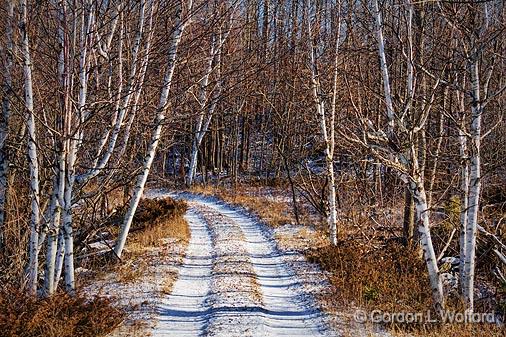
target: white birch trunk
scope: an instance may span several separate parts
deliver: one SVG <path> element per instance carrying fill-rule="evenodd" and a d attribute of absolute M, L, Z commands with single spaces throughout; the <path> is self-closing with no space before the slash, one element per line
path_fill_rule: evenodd
<path fill-rule="evenodd" d="M 65 248 L 63 230 L 60 230 L 58 236 L 57 243 L 55 268 L 54 277 L 53 292 L 57 290 L 59 280 L 60 280 L 63 269 L 63 265 L 65 252 Z"/>
<path fill-rule="evenodd" d="M 53 294 L 56 289 L 55 283 L 56 279 L 55 274 L 56 268 L 57 246 L 58 236 L 61 223 L 61 210 L 63 205 L 65 176 L 65 150 L 61 148 L 59 156 L 57 172 L 55 185 L 52 197 L 50 213 L 50 220 L 47 239 L 46 263 L 46 267 L 44 283 L 45 287 L 45 293 L 49 296 Z"/>
<path fill-rule="evenodd" d="M 67 292 L 73 293 L 75 289 L 74 259 L 72 215 L 72 203 L 73 189 L 76 177 L 75 170 L 75 165 L 77 157 L 77 151 L 82 141 L 83 136 L 83 132 L 79 129 L 72 132 L 71 126 L 75 124 L 74 119 L 71 112 L 67 110 L 66 122 L 67 130 L 67 136 L 73 135 L 69 139 L 67 143 L 68 154 L 67 155 L 64 197 L 63 226 L 64 249 L 65 284 Z M 79 72 L 79 96 L 77 104 L 77 111 L 80 124 L 86 120 L 87 116 L 85 109 L 87 96 L 88 74 L 88 65 L 89 39 L 94 19 L 94 12 L 89 3 L 86 3 L 81 18 Z M 87 19 L 85 14 L 88 10 L 88 14 Z"/>
<path fill-rule="evenodd" d="M 328 128 L 326 119 L 325 104 L 321 94 L 320 84 L 316 53 L 316 47 L 312 36 L 309 37 L 310 45 L 310 56 L 311 78 L 313 97 L 315 102 L 317 114 L 320 121 L 320 129 L 325 145 L 325 151 L 326 173 L 328 181 L 328 188 L 327 197 L 329 205 L 329 213 L 327 219 L 329 230 L 329 240 L 333 245 L 337 245 L 337 221 L 336 188 L 334 166 L 333 161 L 335 142 L 335 121 L 337 89 L 337 68 L 340 27 L 340 16 L 339 18 L 338 31 L 336 39 L 334 73 L 334 86 L 331 109 L 330 124 L 330 131 Z M 307 17 L 309 34 L 312 35 L 312 29 L 311 18 L 309 14 L 310 7 L 310 3 Z"/>
<path fill-rule="evenodd" d="M 402 170 L 398 171 L 399 175 L 406 183 L 414 199 L 422 249 L 428 272 L 435 307 L 439 314 L 442 314 L 445 308 L 445 299 L 436 256 L 433 245 L 430 232 L 430 225 L 429 210 L 425 188 L 423 180 L 423 169 L 420 167 L 417 156 L 417 151 L 412 143 L 410 151 L 410 156 L 392 154 L 391 157 L 397 156 L 393 162 L 401 162 L 404 167 L 411 167 L 414 173 L 412 177 L 408 177 Z M 380 64 L 388 123 L 387 132 L 388 137 L 392 137 L 396 125 L 403 122 L 396 120 L 392 97 L 388 67 L 386 59 L 384 38 L 383 35 L 383 25 L 378 0 L 373 0 L 377 39 Z M 408 54 L 407 95 L 408 103 L 406 112 L 409 111 L 411 98 L 414 96 L 414 83 L 412 62 L 413 58 L 411 36 L 412 7 L 409 5 L 408 21 L 409 49 Z M 425 123 L 421 121 L 417 131 L 420 131 Z M 412 140 L 416 132 L 412 132 L 410 135 Z"/>
<path fill-rule="evenodd" d="M 385 102 L 387 111 L 388 125 L 387 135 L 389 136 L 393 133 L 395 122 L 394 118 L 395 116 L 393 105 L 388 68 L 385 51 L 385 46 L 383 34 L 382 30 L 383 26 L 382 20 L 381 11 L 378 4 L 378 0 L 373 0 L 374 12 L 375 10 L 376 31 L 381 72 L 383 81 L 383 86 L 385 98 Z"/>
<path fill-rule="evenodd" d="M 56 163 L 56 173 L 49 212 L 49 221 L 47 233 L 46 267 L 44 283 L 46 296 L 50 296 L 55 292 L 57 279 L 55 275 L 57 267 L 56 262 L 58 250 L 58 240 L 61 223 L 62 209 L 64 205 L 65 174 L 66 146 L 63 137 L 60 137 L 61 141 L 56 138 L 55 143 L 57 144 Z M 66 23 L 66 4 L 64 1 L 60 2 L 53 1 L 53 5 L 58 9 L 58 13 L 57 18 L 59 22 L 58 33 L 58 41 L 61 48 L 58 59 L 58 78 L 61 90 L 60 101 L 61 117 L 59 117 L 58 128 L 63 135 L 65 132 L 65 114 L 68 104 L 68 97 L 67 78 L 65 74 L 66 64 L 66 46 L 64 26 Z"/>
<path fill-rule="evenodd" d="M 225 43 L 232 28 L 232 23 L 225 35 L 220 32 L 218 44 L 217 45 L 214 35 L 211 45 L 206 71 L 202 80 L 200 91 L 199 103 L 201 107 L 201 112 L 200 112 L 192 142 L 192 149 L 190 157 L 190 164 L 187 182 L 188 186 L 192 186 L 198 163 L 198 152 L 203 139 L 209 127 L 217 104 L 218 98 L 221 93 L 222 88 L 221 79 L 218 79 L 217 89 L 215 88 L 211 98 L 211 103 L 208 102 L 208 93 L 209 79 L 213 69 L 213 62 L 220 69 L 222 50 Z M 207 110 L 207 119 L 205 109 L 206 104 L 210 104 Z M 221 76 L 220 71 L 218 71 L 218 77 Z"/>
<path fill-rule="evenodd" d="M 134 215 L 139 202 L 143 193 L 145 184 L 151 168 L 152 163 L 154 159 L 162 130 L 168 103 L 169 94 L 172 82 L 172 78 L 175 70 L 176 62 L 177 50 L 183 34 L 184 30 L 188 23 L 188 19 L 183 21 L 181 16 L 182 8 L 178 10 L 178 16 L 176 20 L 174 31 L 171 38 L 171 43 L 168 55 L 167 69 L 165 74 L 156 117 L 155 124 L 147 154 L 144 160 L 142 171 L 138 176 L 131 200 L 130 199 L 129 207 L 124 219 L 114 250 L 117 257 L 120 258 L 122 254 Z M 191 13 L 192 4 L 192 0 L 187 0 L 188 13 Z"/>
<path fill-rule="evenodd" d="M 146 2 L 141 0 L 140 9 L 139 24 L 132 51 L 132 64 L 125 92 L 123 92 L 121 83 L 118 93 L 118 101 L 121 101 L 118 108 L 118 114 L 113 123 L 113 128 L 106 151 L 100 160 L 96 160 L 93 168 L 87 173 L 76 178 L 78 183 L 85 183 L 99 174 L 107 165 L 114 151 L 125 117 L 126 113 L 135 90 L 136 83 L 139 54 L 141 44 L 145 25 L 145 12 Z M 122 65 L 122 55 L 123 27 L 120 34 L 120 65 Z M 149 50 L 147 50 L 145 54 L 145 58 L 149 58 Z M 152 19 L 153 12 L 151 9 L 150 22 Z M 120 76 L 119 82 L 123 83 L 122 76 Z"/>
<path fill-rule="evenodd" d="M 199 99 L 200 111 L 198 120 L 195 129 L 192 142 L 192 149 L 190 157 L 190 165 L 189 169 L 187 182 L 188 186 L 192 186 L 194 177 L 196 173 L 197 164 L 198 158 L 198 152 L 200 145 L 205 133 L 203 129 L 204 120 L 205 116 L 205 107 L 207 103 L 208 89 L 209 83 L 209 79 L 213 69 L 213 62 L 215 57 L 216 39 L 213 34 L 211 45 L 210 52 L 208 59 L 206 70 L 200 85 L 200 92 Z M 208 117 L 210 120 L 211 116 Z"/>
<path fill-rule="evenodd" d="M 431 289 L 435 308 L 439 315 L 442 315 L 445 309 L 445 298 L 441 279 L 437 262 L 437 259 L 431 237 L 430 226 L 430 213 L 427 200 L 427 196 L 425 186 L 416 154 L 416 150 L 413 143 L 410 150 L 411 152 L 411 159 L 413 167 L 413 177 L 409 178 L 405 175 L 401 173 L 401 178 L 406 182 L 413 197 L 416 211 L 416 217 L 418 224 L 418 230 L 424 259 L 426 263 Z"/>
<path fill-rule="evenodd" d="M 40 221 L 39 180 L 39 173 L 37 149 L 36 128 L 34 112 L 34 102 L 32 76 L 32 67 L 30 51 L 30 47 L 27 29 L 27 4 L 26 0 L 21 0 L 19 4 L 20 16 L 20 24 L 19 22 L 21 41 L 21 52 L 23 64 L 25 99 L 25 107 L 28 135 L 28 156 L 30 176 L 31 212 L 30 228 L 29 251 L 28 280 L 27 288 L 29 293 L 33 295 L 37 294 L 38 270 L 38 254 L 39 226 Z"/>
<path fill-rule="evenodd" d="M 478 222 L 479 202 L 481 186 L 481 159 L 480 155 L 481 139 L 481 120 L 483 110 L 480 99 L 480 82 L 478 60 L 474 59 L 470 66 L 472 107 L 471 110 L 471 125 L 470 130 L 471 138 L 469 162 L 469 187 L 467 223 L 466 225 L 464 275 L 463 293 L 467 306 L 468 311 L 473 312 L 474 308 L 474 287 L 475 265 L 476 243 L 476 234 Z"/>
<path fill-rule="evenodd" d="M 459 149 L 461 164 L 460 170 L 461 180 L 460 185 L 461 193 L 460 216 L 460 229 L 459 246 L 460 250 L 459 255 L 459 280 L 461 292 L 465 300 L 466 296 L 465 292 L 467 288 L 463 287 L 466 283 L 465 270 L 467 235 L 468 210 L 469 192 L 469 162 L 467 144 L 467 135 L 465 134 L 466 124 L 465 112 L 459 129 Z M 457 93 L 457 99 L 458 99 L 461 111 L 464 112 L 465 108 L 464 94 Z"/>
<path fill-rule="evenodd" d="M 413 193 L 418 223 L 418 230 L 420 234 L 420 239 L 429 276 L 433 299 L 436 309 L 440 315 L 441 315 L 445 308 L 445 299 L 441 280 L 437 263 L 437 259 L 432 242 L 430 231 L 430 226 L 429 211 L 425 189 L 422 182 L 411 183 L 411 193 Z"/>
<path fill-rule="evenodd" d="M 137 85 L 135 89 L 135 95 L 133 104 L 128 121 L 123 134 L 123 138 L 118 152 L 116 165 L 119 166 L 123 156 L 127 148 L 128 143 L 130 136 L 130 131 L 136 116 L 139 107 L 139 103 L 140 99 L 143 89 L 147 68 L 149 61 L 152 39 L 153 39 L 154 30 L 152 29 L 153 25 L 153 14 L 155 10 L 154 7 L 153 1 L 150 1 L 147 6 L 151 8 L 151 12 L 149 16 L 149 20 L 148 29 L 149 33 L 145 43 L 144 52 L 145 53 L 142 61 L 140 73 L 140 77 Z M 112 171 L 109 174 L 110 177 L 113 173 Z"/>

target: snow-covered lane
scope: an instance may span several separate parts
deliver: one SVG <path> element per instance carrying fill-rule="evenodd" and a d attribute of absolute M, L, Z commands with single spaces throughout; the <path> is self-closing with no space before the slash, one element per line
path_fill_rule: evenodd
<path fill-rule="evenodd" d="M 180 268 L 178 279 L 174 285 L 171 293 L 167 298 L 163 300 L 160 306 L 158 316 L 158 324 L 152 332 L 152 336 L 198 336 L 204 334 L 206 329 L 209 313 L 209 308 L 206 301 L 209 295 L 212 264 L 212 246 L 208 226 L 194 210 L 190 208 L 184 218 L 188 221 L 191 231 L 191 236 L 183 263 Z"/>
<path fill-rule="evenodd" d="M 321 314 L 316 308 L 307 305 L 307 298 L 302 294 L 297 292 L 299 286 L 299 282 L 296 277 L 283 262 L 271 239 L 269 239 L 256 220 L 251 217 L 226 205 L 207 200 L 202 198 L 200 202 L 224 215 L 238 224 L 242 230 L 245 240 L 245 247 L 250 257 L 262 297 L 262 308 L 257 313 L 263 320 L 263 326 L 259 328 L 257 336 L 267 335 L 274 336 L 323 336 L 330 335 L 322 319 Z"/>
<path fill-rule="evenodd" d="M 317 308 L 312 298 L 303 292 L 298 278 L 284 262 L 269 232 L 249 214 L 213 199 L 185 193 L 171 196 L 186 199 L 189 203 L 190 207 L 187 217 L 192 235 L 178 279 L 171 294 L 161 306 L 158 325 L 153 331 L 154 336 L 288 336 L 336 336 L 335 332 L 331 331 L 326 323 L 323 315 Z M 157 193 L 152 198 L 168 194 Z"/>

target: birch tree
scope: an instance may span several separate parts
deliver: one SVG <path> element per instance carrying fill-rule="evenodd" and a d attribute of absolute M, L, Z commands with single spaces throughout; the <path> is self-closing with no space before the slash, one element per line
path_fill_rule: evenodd
<path fill-rule="evenodd" d="M 137 86 L 141 74 L 138 70 L 140 62 L 146 63 L 149 56 L 149 48 L 144 51 L 144 60 L 140 60 L 140 53 L 145 26 L 146 8 L 146 1 L 140 1 L 140 7 L 139 20 L 135 38 L 132 49 L 132 61 L 125 91 L 122 90 L 122 86 L 123 80 L 121 75 L 123 71 L 120 71 L 120 87 L 118 91 L 118 100 L 117 113 L 113 119 L 113 127 L 112 132 L 107 132 L 103 139 L 109 139 L 106 150 L 101 157 L 97 157 L 91 169 L 86 173 L 77 177 L 77 182 L 82 184 L 97 176 L 107 165 L 113 153 L 116 148 L 116 144 L 125 119 L 126 114 L 133 96 L 136 91 L 135 87 L 139 87 L 137 90 L 142 91 L 142 81 Z M 153 17 L 153 1 L 148 1 L 147 6 L 149 8 L 148 19 L 151 26 Z M 122 47 L 123 38 L 122 33 L 119 38 L 120 44 L 119 50 L 120 52 L 120 69 L 122 69 Z M 99 148 L 102 148 L 103 141 Z"/>
<path fill-rule="evenodd" d="M 30 228 L 29 251 L 28 274 L 27 289 L 30 294 L 36 295 L 37 291 L 38 273 L 38 254 L 40 215 L 39 176 L 39 170 L 37 144 L 37 135 L 34 108 L 34 99 L 32 75 L 32 65 L 27 23 L 27 4 L 26 0 L 21 0 L 19 4 L 19 28 L 21 40 L 20 52 L 23 61 L 25 113 L 28 132 L 27 148 L 29 165 L 30 178 L 31 211 Z"/>
<path fill-rule="evenodd" d="M 481 144 L 482 140 L 488 133 L 483 133 L 482 121 L 485 107 L 494 99 L 506 90 L 506 84 L 498 88 L 492 93 L 490 89 L 490 79 L 494 70 L 496 55 L 492 49 L 487 71 L 485 71 L 481 63 L 490 44 L 487 34 L 492 30 L 490 21 L 497 18 L 488 11 L 493 11 L 493 7 L 496 3 L 475 4 L 471 10 L 471 15 L 475 16 L 476 23 L 481 21 L 481 25 L 472 27 L 466 52 L 466 57 L 468 61 L 470 108 L 470 114 L 469 133 L 467 137 L 469 141 L 469 148 L 463 135 L 465 130 L 459 130 L 460 136 L 461 155 L 465 157 L 468 151 L 468 162 L 464 161 L 462 172 L 463 196 L 468 200 L 463 202 L 467 210 L 462 216 L 463 238 L 461 236 L 461 250 L 463 262 L 462 292 L 469 312 L 474 312 L 474 288 L 476 257 L 476 241 L 480 207 L 480 196 L 482 185 Z M 504 28 L 498 26 L 499 30 Z"/>
<path fill-rule="evenodd" d="M 163 80 L 162 88 L 153 129 L 151 134 L 151 138 L 141 171 L 137 179 L 131 199 L 114 248 L 115 255 L 120 258 L 122 254 L 133 218 L 141 197 L 154 159 L 161 134 L 168 106 L 169 95 L 176 64 L 178 47 L 184 32 L 190 21 L 193 2 L 192 0 L 185 1 L 187 14 L 186 18 L 182 18 L 183 4 L 181 0 L 178 5 L 174 27 L 170 40 L 170 45 L 167 57 L 167 62 L 165 74 Z"/>
<path fill-rule="evenodd" d="M 210 77 L 214 69 L 220 67 L 222 50 L 232 27 L 231 23 L 229 29 L 224 33 L 220 32 L 217 38 L 213 32 L 211 39 L 211 44 L 205 72 L 200 84 L 200 91 L 198 97 L 198 103 L 200 107 L 200 111 L 192 140 L 192 146 L 190 158 L 190 168 L 189 166 L 187 185 L 191 186 L 195 177 L 197 168 L 199 148 L 208 129 L 218 102 L 217 102 L 222 90 L 221 79 L 217 80 L 216 87 L 209 90 L 210 82 Z M 237 5 L 232 10 L 232 17 Z"/>
<path fill-rule="evenodd" d="M 335 33 L 334 60 L 333 82 L 330 115 L 328 118 L 327 115 L 324 96 L 322 92 L 320 77 L 321 75 L 318 69 L 317 48 L 318 50 L 317 39 L 312 28 L 311 7 L 311 3 L 309 0 L 308 5 L 307 21 L 309 37 L 310 52 L 311 86 L 313 96 L 320 125 L 320 130 L 325 146 L 325 153 L 326 173 L 328 181 L 328 186 L 327 197 L 329 206 L 329 210 L 327 220 L 329 231 L 329 239 L 332 244 L 336 246 L 338 233 L 337 226 L 336 179 L 335 181 L 334 162 L 336 106 L 338 74 L 338 61 L 341 29 L 341 4 L 339 0 L 336 6 L 338 7 L 337 12 L 338 19 L 337 28 Z"/>
<path fill-rule="evenodd" d="M 57 128 L 61 135 L 54 135 L 56 148 L 55 159 L 55 174 L 49 210 L 49 222 L 47 232 L 46 266 L 44 280 L 45 294 L 48 296 L 52 295 L 56 289 L 55 283 L 57 283 L 55 276 L 58 238 L 60 230 L 61 220 L 61 211 L 64 205 L 65 174 L 66 152 L 66 145 L 62 136 L 65 132 L 65 121 L 64 116 L 68 108 L 69 98 L 68 78 L 66 74 L 66 67 L 68 67 L 68 60 L 65 59 L 68 55 L 68 48 L 65 29 L 67 22 L 67 6 L 65 1 L 58 3 L 54 0 L 53 5 L 57 12 L 58 30 L 58 41 L 60 49 L 58 57 L 58 65 L 57 69 L 59 82 L 60 86 L 59 105 L 61 117 L 57 118 Z"/>
<path fill-rule="evenodd" d="M 457 43 L 462 46 L 462 53 L 464 57 L 464 65 L 468 71 L 461 76 L 457 76 L 457 80 L 449 84 L 455 89 L 459 109 L 462 114 L 460 121 L 456 119 L 458 131 L 459 155 L 461 163 L 460 172 L 460 187 L 461 191 L 460 220 L 461 232 L 459 241 L 460 247 L 460 285 L 462 296 L 468 312 L 474 312 L 474 288 L 476 257 L 476 241 L 479 224 L 480 196 L 482 185 L 481 142 L 492 130 L 484 133 L 482 123 L 485 107 L 506 90 L 506 85 L 499 83 L 495 91 L 490 90 L 491 81 L 496 65 L 495 39 L 497 35 L 504 27 L 500 24 L 503 10 L 503 4 L 493 1 L 489 3 L 470 4 L 462 9 L 458 13 L 467 19 L 457 22 L 454 17 L 448 16 L 444 7 L 440 5 L 441 14 L 447 23 L 460 32 L 460 39 Z M 467 108 L 466 98 L 470 100 Z"/>
<path fill-rule="evenodd" d="M 424 260 L 426 264 L 435 308 L 441 315 L 445 308 L 445 299 L 443 288 L 431 235 L 430 213 L 425 185 L 423 167 L 420 162 L 415 140 L 419 133 L 426 127 L 436 91 L 440 84 L 440 78 L 433 81 L 432 91 L 428 95 L 423 97 L 424 105 L 420 110 L 414 110 L 410 103 L 416 92 L 414 69 L 407 65 L 406 84 L 407 97 L 403 103 L 404 109 L 395 110 L 392 88 L 386 53 L 386 46 L 383 34 L 384 26 L 382 16 L 382 11 L 377 0 L 372 0 L 372 8 L 375 21 L 374 30 L 376 37 L 377 48 L 383 93 L 386 122 L 386 132 L 380 127 L 375 126 L 373 122 L 363 116 L 350 91 L 350 99 L 362 126 L 362 133 L 352 137 L 344 131 L 339 131 L 343 137 L 354 143 L 359 144 L 368 150 L 381 163 L 394 170 L 410 192 L 414 200 L 418 229 Z M 412 15 L 408 15 L 413 9 L 410 1 L 406 1 L 405 5 L 408 11 L 407 20 L 407 40 L 412 41 L 411 23 Z M 404 54 L 407 64 L 414 64 L 413 54 L 409 52 Z M 408 119 L 415 120 L 414 126 L 405 125 Z M 398 144 L 398 139 L 405 139 L 405 145 Z M 411 49 L 409 41 L 407 47 Z"/>

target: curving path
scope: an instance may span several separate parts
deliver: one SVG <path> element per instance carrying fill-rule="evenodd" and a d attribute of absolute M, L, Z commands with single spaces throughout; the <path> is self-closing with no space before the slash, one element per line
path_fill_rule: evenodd
<path fill-rule="evenodd" d="M 323 316 L 316 307 L 310 297 L 302 292 L 300 282 L 285 263 L 268 231 L 249 214 L 211 198 L 184 193 L 169 196 L 186 199 L 190 206 L 186 216 L 192 233 L 184 261 L 179 270 L 179 277 L 174 286 L 171 293 L 160 305 L 157 324 L 152 331 L 152 336 L 335 336 L 336 334 L 328 329 Z M 154 197 L 166 195 L 158 192 Z"/>

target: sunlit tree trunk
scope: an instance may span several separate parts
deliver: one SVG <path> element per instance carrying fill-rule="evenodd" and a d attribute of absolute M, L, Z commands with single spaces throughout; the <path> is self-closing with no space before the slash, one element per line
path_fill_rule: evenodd
<path fill-rule="evenodd" d="M 436 256 L 430 233 L 430 225 L 429 210 L 423 175 L 423 169 L 420 165 L 414 140 L 418 132 L 422 131 L 426 124 L 429 108 L 433 101 L 433 95 L 429 100 L 417 124 L 408 129 L 403 123 L 402 119 L 398 118 L 393 106 L 389 72 L 386 59 L 385 46 L 383 35 L 383 25 L 380 8 L 377 0 L 373 0 L 376 35 L 378 46 L 378 53 L 385 100 L 386 114 L 388 122 L 387 129 L 387 140 L 392 138 L 394 132 L 406 132 L 411 144 L 409 153 L 405 154 L 391 153 L 389 160 L 394 168 L 399 163 L 403 166 L 395 170 L 406 184 L 414 200 L 418 230 L 424 258 L 427 267 L 434 304 L 441 315 L 445 308 L 445 299 Z M 414 96 L 413 75 L 413 68 L 408 65 L 407 84 L 408 101 Z M 414 57 L 409 50 L 407 63 L 412 63 Z M 408 23 L 408 34 L 412 34 L 410 21 Z M 412 20 L 412 9 L 409 10 L 408 20 Z M 402 117 L 409 112 L 409 104 L 406 111 Z M 408 40 L 412 42 L 412 37 L 408 35 Z M 407 169 L 412 177 L 408 177 Z M 434 88 L 438 87 L 438 80 Z M 407 6 L 413 6 L 409 2 Z M 411 50 L 411 43 L 408 48 Z"/>
<path fill-rule="evenodd" d="M 46 261 L 46 266 L 44 282 L 45 289 L 45 293 L 48 297 L 54 293 L 59 277 L 56 279 L 57 264 L 58 244 L 62 215 L 62 210 L 64 206 L 65 177 L 66 149 L 66 143 L 62 136 L 65 134 L 65 114 L 69 106 L 69 98 L 68 77 L 66 70 L 68 66 L 68 47 L 65 29 L 66 23 L 67 7 L 65 1 L 57 2 L 52 3 L 58 10 L 57 18 L 59 23 L 58 32 L 58 39 L 60 50 L 58 58 L 58 65 L 57 69 L 60 88 L 60 113 L 57 119 L 56 129 L 62 134 L 55 136 L 56 153 L 55 158 L 56 163 L 55 168 L 55 175 L 51 199 L 47 232 Z"/>
<path fill-rule="evenodd" d="M 459 245 L 460 249 L 459 270 L 459 276 L 460 278 L 459 283 L 461 290 L 463 296 L 466 290 L 464 286 L 466 282 L 465 273 L 465 262 L 467 239 L 468 206 L 469 190 L 469 160 L 468 156 L 466 128 L 465 107 L 465 97 L 463 93 L 457 92 L 457 98 L 459 106 L 464 115 L 462 116 L 462 120 L 460 124 L 458 140 L 459 140 L 459 151 L 461 164 L 460 169 L 460 187 L 461 191 L 460 216 L 460 232 Z"/>
<path fill-rule="evenodd" d="M 222 52 L 223 48 L 232 28 L 233 16 L 238 4 L 237 2 L 234 7 L 230 9 L 231 13 L 230 26 L 226 32 L 222 33 L 221 28 L 217 38 L 213 34 L 209 55 L 207 62 L 205 73 L 200 85 L 199 103 L 200 107 L 200 111 L 192 141 L 192 146 L 190 158 L 190 164 L 187 181 L 188 186 L 192 186 L 195 176 L 198 163 L 198 153 L 203 139 L 208 130 L 210 124 L 222 89 L 220 67 Z M 209 91 L 209 80 L 214 68 L 218 68 L 218 78 L 216 87 Z"/>
<path fill-rule="evenodd" d="M 39 170 L 37 144 L 36 125 L 34 111 L 34 100 L 32 76 L 32 65 L 30 51 L 30 46 L 27 28 L 27 4 L 26 0 L 21 0 L 19 4 L 20 20 L 19 25 L 21 42 L 21 46 L 20 50 L 23 64 L 25 104 L 25 112 L 28 134 L 28 155 L 30 178 L 31 212 L 30 227 L 29 250 L 28 279 L 27 288 L 29 293 L 33 295 L 37 294 L 38 270 L 38 248 L 40 217 Z"/>
<path fill-rule="evenodd" d="M 479 202 L 481 186 L 481 158 L 480 154 L 481 142 L 481 122 L 483 110 L 480 99 L 480 81 L 478 60 L 474 58 L 470 65 L 470 78 L 472 103 L 471 108 L 470 143 L 469 154 L 469 176 L 467 214 L 467 220 L 465 234 L 465 245 L 464 249 L 465 253 L 464 272 L 463 294 L 467 304 L 467 309 L 472 312 L 474 308 L 474 289 L 475 267 L 476 243 L 476 234 L 478 222 Z"/>
<path fill-rule="evenodd" d="M 207 104 L 209 80 L 213 67 L 213 63 L 216 53 L 216 38 L 213 34 L 210 51 L 210 53 L 207 61 L 207 65 L 204 76 L 200 85 L 200 92 L 199 99 L 200 111 L 192 141 L 192 148 L 190 158 L 190 164 L 187 181 L 188 186 L 192 186 L 196 173 L 198 157 L 198 153 L 200 145 L 207 129 L 204 129 L 204 124 L 209 125 L 213 115 L 206 114 L 205 108 Z"/>
<path fill-rule="evenodd" d="M 167 67 L 164 78 L 153 131 L 152 132 L 150 142 L 141 172 L 138 176 L 131 200 L 121 228 L 114 250 L 117 257 L 120 258 L 122 254 L 134 215 L 144 190 L 145 183 L 149 174 L 159 141 L 168 104 L 168 100 L 177 58 L 177 50 L 184 31 L 189 22 L 189 17 L 183 21 L 182 14 L 182 3 L 178 9 L 178 16 L 176 20 L 175 27 L 171 39 L 170 47 L 168 53 Z M 187 10 L 189 16 L 192 8 L 192 0 L 187 0 Z"/>
<path fill-rule="evenodd" d="M 378 0 L 373 0 L 373 6 L 374 14 L 376 25 L 376 35 L 378 46 L 378 52 L 380 63 L 380 68 L 383 81 L 382 80 L 385 99 L 386 113 L 388 120 L 388 124 L 387 135 L 391 135 L 394 129 L 395 121 L 395 116 L 392 97 L 390 83 L 390 79 L 386 57 L 385 48 L 385 44 L 383 34 L 383 29 L 382 14 L 378 4 Z"/>
<path fill-rule="evenodd" d="M 113 123 L 112 135 L 110 135 L 108 145 L 105 152 L 100 159 L 95 161 L 92 169 L 87 173 L 80 176 L 76 177 L 77 183 L 84 183 L 96 176 L 106 167 L 116 147 L 117 140 L 124 124 L 124 120 L 132 98 L 136 92 L 135 86 L 143 84 L 139 81 L 142 76 L 139 76 L 140 72 L 138 72 L 139 64 L 139 56 L 145 25 L 145 16 L 146 1 L 142 0 L 140 4 L 139 23 L 131 53 L 132 57 L 132 63 L 125 91 L 123 92 L 121 83 L 123 82 L 122 71 L 119 78 L 120 86 L 118 100 L 119 104 L 117 117 Z M 123 19 L 121 25 L 119 53 L 120 70 L 122 67 L 123 31 Z M 151 8 L 149 21 L 152 22 L 153 10 L 152 0 L 147 4 Z M 146 60 L 149 56 L 149 50 L 146 50 L 144 56 Z M 143 90 L 141 88 L 137 90 Z"/>
<path fill-rule="evenodd" d="M 337 245 L 337 218 L 336 187 L 334 167 L 335 129 L 335 120 L 336 108 L 337 90 L 338 72 L 337 68 L 339 51 L 341 18 L 339 9 L 338 14 L 338 26 L 336 34 L 334 67 L 333 90 L 330 113 L 330 125 L 327 126 L 327 120 L 325 102 L 321 90 L 320 74 L 318 68 L 317 51 L 316 53 L 317 43 L 317 39 L 312 36 L 313 33 L 310 13 L 311 9 L 311 1 L 309 3 L 307 16 L 310 48 L 311 86 L 317 113 L 319 120 L 321 133 L 325 144 L 325 151 L 326 173 L 328 181 L 328 186 L 327 197 L 329 205 L 329 212 L 327 220 L 329 231 L 329 237 L 330 241 L 333 245 Z"/>
<path fill-rule="evenodd" d="M 71 129 L 77 124 L 76 122 L 82 123 L 87 119 L 86 104 L 88 88 L 89 69 L 88 60 L 89 47 L 94 18 L 94 10 L 89 2 L 85 2 L 81 16 L 81 25 L 79 49 L 80 53 L 79 58 L 79 94 L 76 110 L 67 109 L 66 112 L 65 124 L 67 129 L 66 134 L 68 139 L 66 144 L 68 152 L 66 161 L 63 220 L 64 256 L 65 285 L 68 292 L 73 293 L 75 289 L 74 254 L 73 220 L 72 221 L 73 191 L 76 177 L 75 170 L 75 166 L 77 158 L 77 153 L 83 138 L 83 131 L 81 128 Z M 78 112 L 76 115 L 72 111 Z"/>

